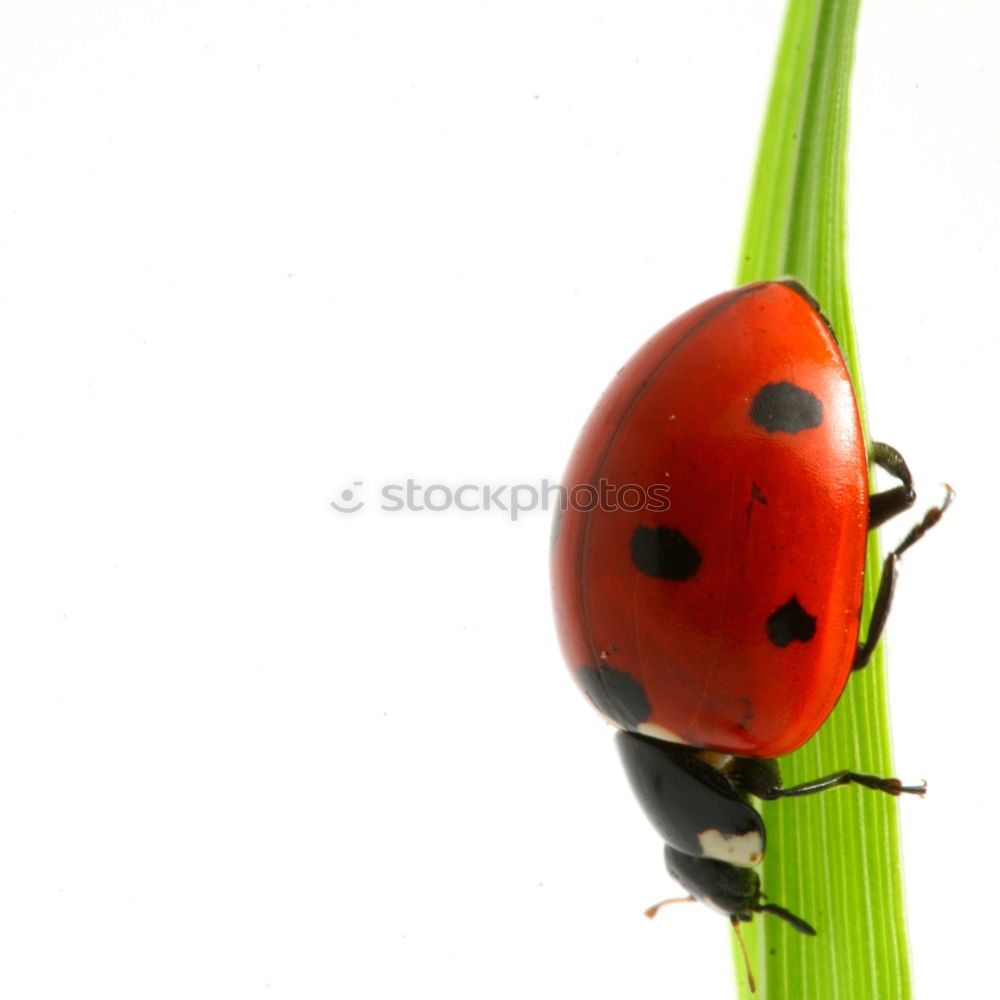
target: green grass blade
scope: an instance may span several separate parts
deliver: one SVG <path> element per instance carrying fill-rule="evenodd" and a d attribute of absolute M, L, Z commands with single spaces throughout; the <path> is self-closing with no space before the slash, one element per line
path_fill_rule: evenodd
<path fill-rule="evenodd" d="M 805 938 L 779 920 L 759 917 L 745 930 L 762 1000 L 906 1000 L 911 996 L 898 841 L 896 799 L 851 787 L 797 800 L 767 804 L 762 809 L 770 836 L 763 874 L 766 894 L 815 925 L 818 937 Z M 846 166 L 850 82 L 859 0 L 790 0 L 762 136 L 738 271 L 739 282 L 793 275 L 817 297 L 838 335 L 860 395 L 861 386 L 847 284 L 846 245 Z M 882 651 L 854 678 L 829 721 L 805 747 L 781 761 L 785 783 L 792 784 L 844 768 L 892 775 Z M 865 588 L 866 620 L 880 571 L 875 539 L 869 546 Z M 741 955 L 735 953 L 740 994 L 749 998 Z"/>

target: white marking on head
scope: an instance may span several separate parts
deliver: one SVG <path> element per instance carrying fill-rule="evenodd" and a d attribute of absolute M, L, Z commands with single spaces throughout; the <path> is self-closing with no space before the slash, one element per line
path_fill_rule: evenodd
<path fill-rule="evenodd" d="M 644 722 L 637 725 L 637 731 L 642 735 L 652 738 L 668 742 L 687 745 L 687 741 L 664 727 L 654 723 L 648 723 Z"/>
<path fill-rule="evenodd" d="M 740 835 L 726 835 L 715 829 L 708 829 L 697 835 L 704 856 L 713 858 L 744 867 L 753 867 L 760 863 L 763 858 L 763 844 L 760 832 L 755 829 Z"/>

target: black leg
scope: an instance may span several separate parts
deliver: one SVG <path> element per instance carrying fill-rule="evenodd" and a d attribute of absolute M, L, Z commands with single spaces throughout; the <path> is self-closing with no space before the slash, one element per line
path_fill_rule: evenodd
<path fill-rule="evenodd" d="M 755 758 L 735 757 L 727 774 L 734 785 L 739 791 L 770 801 L 785 797 L 793 797 L 811 794 L 847 784 L 857 784 L 894 795 L 905 793 L 923 795 L 927 785 L 905 786 L 896 778 L 886 778 L 844 770 L 804 783 L 786 788 L 782 787 L 779 768 L 775 761 Z"/>
<path fill-rule="evenodd" d="M 915 525 L 902 541 L 885 559 L 874 606 L 869 624 L 868 634 L 863 642 L 859 643 L 853 669 L 865 668 L 871 658 L 884 630 L 898 573 L 898 562 L 903 553 L 923 537 L 929 529 L 937 523 L 954 498 L 954 491 L 948 485 L 945 498 L 941 505 L 928 510 L 921 521 Z"/>
<path fill-rule="evenodd" d="M 816 936 L 816 931 L 812 926 L 802 919 L 791 913 L 785 908 L 772 903 L 759 905 L 754 912 L 768 913 L 779 917 L 784 920 L 801 933 L 812 936 Z"/>
<path fill-rule="evenodd" d="M 886 521 L 912 506 L 916 497 L 911 474 L 905 461 L 900 453 L 890 446 L 881 442 L 873 442 L 870 456 L 870 460 L 900 481 L 901 485 L 871 496 L 869 502 L 869 530 L 875 529 Z"/>
<path fill-rule="evenodd" d="M 798 785 L 785 788 L 770 790 L 767 799 L 773 799 L 811 794 L 847 784 L 857 784 L 894 795 L 905 793 L 923 795 L 926 790 L 926 784 L 915 786 L 904 786 L 897 778 L 886 778 L 847 771 L 842 771 Z"/>

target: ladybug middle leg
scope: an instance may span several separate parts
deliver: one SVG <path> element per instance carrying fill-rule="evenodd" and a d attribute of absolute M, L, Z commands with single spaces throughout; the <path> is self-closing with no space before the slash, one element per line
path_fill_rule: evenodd
<path fill-rule="evenodd" d="M 783 797 L 792 797 L 815 793 L 843 785 L 856 784 L 897 796 L 903 793 L 916 794 L 922 796 L 926 793 L 926 783 L 913 786 L 905 786 L 897 779 L 857 773 L 844 770 L 797 785 L 769 790 L 765 795 L 759 797 L 772 800 Z"/>
<path fill-rule="evenodd" d="M 772 801 L 779 798 L 794 797 L 816 793 L 844 785 L 855 784 L 897 796 L 903 793 L 924 796 L 927 784 L 905 785 L 897 778 L 889 778 L 844 770 L 789 787 L 783 787 L 777 761 L 755 758 L 734 758 L 729 767 L 728 775 L 736 788 L 764 800 Z"/>
<path fill-rule="evenodd" d="M 887 555 L 883 563 L 882 572 L 866 638 L 858 646 L 852 669 L 860 669 L 868 664 L 880 639 L 887 620 L 898 572 L 898 563 L 901 555 L 938 522 L 954 497 L 952 487 L 946 487 L 947 491 L 944 501 L 937 507 L 930 508 L 896 548 Z M 911 507 L 916 499 L 911 474 L 903 457 L 893 447 L 876 441 L 872 447 L 871 460 L 899 480 L 901 485 L 871 496 L 869 504 L 869 531 L 877 528 L 887 520 Z"/>

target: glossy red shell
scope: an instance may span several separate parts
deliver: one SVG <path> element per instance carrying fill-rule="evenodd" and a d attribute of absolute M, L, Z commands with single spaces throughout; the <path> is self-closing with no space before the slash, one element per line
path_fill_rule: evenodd
<path fill-rule="evenodd" d="M 836 341 L 814 303 L 798 287 L 775 282 L 746 286 L 710 299 L 671 322 L 633 356 L 605 392 L 582 432 L 563 481 L 571 501 L 559 520 L 553 551 L 553 587 L 558 631 L 567 662 L 595 704 L 622 726 L 658 737 L 743 755 L 770 757 L 789 753 L 808 740 L 832 710 L 850 674 L 858 637 L 868 513 L 867 459 L 853 387 Z M 818 424 L 790 430 L 764 426 L 754 404 L 763 387 L 788 384 L 820 401 Z M 682 537 L 697 554 L 697 569 L 684 579 L 665 578 L 639 566 L 632 552 L 637 535 L 647 539 Z M 637 491 L 620 493 L 627 484 L 647 492 L 669 485 L 669 510 L 614 509 L 612 490 L 634 508 Z M 810 628 L 775 631 L 771 624 L 790 607 Z M 623 714 L 608 710 L 623 689 L 633 702 Z M 593 494 L 603 483 L 604 503 L 582 510 Z"/>

